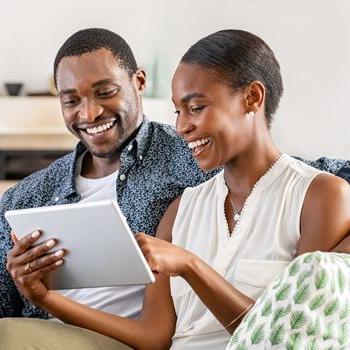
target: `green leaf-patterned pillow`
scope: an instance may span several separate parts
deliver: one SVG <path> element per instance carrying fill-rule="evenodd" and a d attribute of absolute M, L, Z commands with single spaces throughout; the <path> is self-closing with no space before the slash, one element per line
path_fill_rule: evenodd
<path fill-rule="evenodd" d="M 226 350 L 241 349 L 285 349 L 289 350 L 350 349 L 350 255 L 344 254 L 315 252 L 302 255 L 292 262 L 283 272 L 280 277 L 273 281 L 267 288 L 233 334 Z"/>

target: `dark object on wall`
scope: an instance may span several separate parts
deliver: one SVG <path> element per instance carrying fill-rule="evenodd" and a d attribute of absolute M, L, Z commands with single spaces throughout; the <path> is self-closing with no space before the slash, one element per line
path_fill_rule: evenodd
<path fill-rule="evenodd" d="M 7 91 L 10 96 L 18 96 L 23 86 L 23 84 L 21 83 L 6 83 L 4 84 Z"/>

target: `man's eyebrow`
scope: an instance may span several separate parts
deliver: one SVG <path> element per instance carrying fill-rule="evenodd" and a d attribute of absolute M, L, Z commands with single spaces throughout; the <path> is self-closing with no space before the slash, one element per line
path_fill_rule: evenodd
<path fill-rule="evenodd" d="M 78 91 L 75 89 L 64 89 L 66 90 L 62 90 L 59 92 L 59 96 L 63 95 L 64 94 L 76 93 Z"/>
<path fill-rule="evenodd" d="M 114 83 L 115 85 L 115 81 L 112 79 L 105 79 L 98 81 L 92 84 L 92 87 L 95 88 L 100 86 L 103 85 L 110 83 Z"/>
<path fill-rule="evenodd" d="M 207 97 L 202 93 L 192 92 L 194 93 L 190 93 L 181 98 L 181 103 L 186 103 L 190 101 L 190 100 L 194 98 Z"/>
<path fill-rule="evenodd" d="M 98 81 L 92 84 L 92 87 L 94 88 L 110 83 L 114 83 L 115 85 L 115 81 L 112 79 L 105 79 Z M 78 91 L 75 89 L 66 89 L 59 92 L 59 96 L 66 94 L 75 93 Z"/>

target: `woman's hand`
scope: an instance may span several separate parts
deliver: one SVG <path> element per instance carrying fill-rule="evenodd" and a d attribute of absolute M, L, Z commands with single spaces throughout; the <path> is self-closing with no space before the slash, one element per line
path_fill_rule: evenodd
<path fill-rule="evenodd" d="M 168 242 L 139 232 L 135 237 L 152 271 L 156 273 L 162 273 L 171 276 L 182 276 L 186 273 L 187 267 L 189 267 L 191 263 L 195 261 L 196 257 L 195 255 L 184 249 Z"/>
<path fill-rule="evenodd" d="M 54 238 L 39 244 L 40 245 L 33 246 L 40 236 L 40 231 L 36 231 L 18 240 L 15 234 L 12 231 L 11 235 L 14 246 L 7 254 L 7 264 L 6 266 L 13 279 L 15 284 L 19 290 L 26 298 L 34 303 L 39 304 L 44 300 L 48 293 L 48 290 L 43 281 L 49 272 L 56 270 L 63 262 L 62 258 L 65 254 L 65 251 L 61 249 L 55 252 L 48 252 L 58 243 Z"/>

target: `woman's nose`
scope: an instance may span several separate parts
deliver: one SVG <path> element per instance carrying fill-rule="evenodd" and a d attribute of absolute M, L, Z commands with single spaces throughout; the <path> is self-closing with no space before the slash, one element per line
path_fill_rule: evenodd
<path fill-rule="evenodd" d="M 176 120 L 176 131 L 179 135 L 183 137 L 187 134 L 193 130 L 194 126 L 191 121 L 191 118 L 183 115 L 179 115 Z"/>

